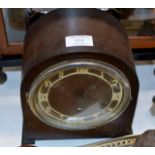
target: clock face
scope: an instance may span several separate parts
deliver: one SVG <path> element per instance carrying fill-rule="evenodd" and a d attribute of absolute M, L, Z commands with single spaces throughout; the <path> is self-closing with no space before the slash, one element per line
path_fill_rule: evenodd
<path fill-rule="evenodd" d="M 110 122 L 118 117 L 126 108 L 130 102 L 131 98 L 131 92 L 129 83 L 127 79 L 123 73 L 119 70 L 113 66 L 104 62 L 90 59 L 81 60 L 77 59 L 78 60 L 67 61 L 54 65 L 48 68 L 42 72 L 36 78 L 32 84 L 28 97 L 28 102 L 31 109 L 34 114 L 42 121 L 47 124 L 58 128 L 70 130 L 82 130 L 94 128 L 98 126 L 103 125 Z"/>

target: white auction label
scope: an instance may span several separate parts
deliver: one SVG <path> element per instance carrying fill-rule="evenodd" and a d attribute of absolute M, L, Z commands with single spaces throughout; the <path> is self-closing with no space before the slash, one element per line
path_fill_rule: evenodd
<path fill-rule="evenodd" d="M 81 46 L 93 46 L 93 40 L 92 36 L 88 35 L 74 35 L 72 36 L 67 36 L 65 37 L 66 47 Z"/>

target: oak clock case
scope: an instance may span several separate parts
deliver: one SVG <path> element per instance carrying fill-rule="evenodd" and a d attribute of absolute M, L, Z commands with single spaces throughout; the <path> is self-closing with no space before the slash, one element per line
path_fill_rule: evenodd
<path fill-rule="evenodd" d="M 138 90 L 138 82 L 136 74 L 131 51 L 128 40 L 128 36 L 121 25 L 118 20 L 108 13 L 97 9 L 56 9 L 42 16 L 38 19 L 29 27 L 25 37 L 24 46 L 22 75 L 21 96 L 24 121 L 23 128 L 23 144 L 33 143 L 37 140 L 53 139 L 76 138 L 116 137 L 132 133 L 131 126 L 137 98 Z M 66 44 L 68 37 L 73 43 Z M 80 41 L 73 42 L 77 39 L 84 40 L 82 45 Z"/>

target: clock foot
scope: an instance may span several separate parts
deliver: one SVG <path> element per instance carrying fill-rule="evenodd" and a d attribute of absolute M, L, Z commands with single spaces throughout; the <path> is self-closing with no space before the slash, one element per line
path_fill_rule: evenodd
<path fill-rule="evenodd" d="M 7 74 L 4 72 L 3 71 L 1 67 L 0 70 L 0 84 L 4 84 L 6 82 L 7 78 Z"/>
<path fill-rule="evenodd" d="M 152 100 L 155 105 L 155 94 L 152 99 Z"/>

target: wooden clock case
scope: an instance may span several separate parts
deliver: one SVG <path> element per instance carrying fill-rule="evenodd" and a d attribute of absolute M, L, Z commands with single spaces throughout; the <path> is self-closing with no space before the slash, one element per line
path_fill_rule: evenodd
<path fill-rule="evenodd" d="M 119 22 L 114 17 L 109 14 L 96 9 L 58 9 L 47 14 L 41 17 L 36 21 L 32 24 L 27 32 L 24 43 L 23 62 L 22 74 L 21 97 L 22 106 L 23 114 L 23 123 L 24 121 L 22 144 L 31 144 L 35 143 L 35 140 L 56 139 L 81 138 L 115 137 L 133 133 L 131 127 L 136 104 L 138 92 L 138 80 L 135 71 L 134 63 L 127 35 L 125 31 Z M 125 74 L 129 81 L 131 88 L 132 99 L 129 105 L 122 115 L 113 121 L 107 124 L 93 129 L 78 131 L 71 131 L 60 129 L 55 128 L 47 125 L 34 116 L 27 102 L 27 97 L 29 93 L 32 82 L 39 73 L 48 67 L 59 62 L 66 60 L 81 59 L 85 58 L 93 59 L 106 62 L 111 64 L 120 70 Z M 92 35 L 94 39 L 94 47 L 88 47 L 86 46 L 82 47 L 74 47 L 66 48 L 64 39 L 66 37 L 64 36 L 77 35 L 81 34 Z"/>

